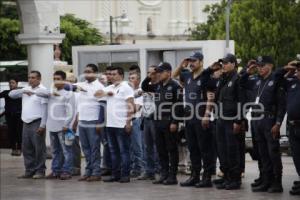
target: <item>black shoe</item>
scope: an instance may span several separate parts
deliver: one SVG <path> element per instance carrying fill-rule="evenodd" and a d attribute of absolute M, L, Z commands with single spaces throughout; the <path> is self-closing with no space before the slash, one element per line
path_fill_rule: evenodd
<path fill-rule="evenodd" d="M 112 177 L 108 177 L 110 178 L 103 179 L 103 182 L 116 182 L 120 181 L 120 178 Z"/>
<path fill-rule="evenodd" d="M 294 181 L 293 185 L 294 183 L 294 186 L 300 186 L 300 181 Z"/>
<path fill-rule="evenodd" d="M 154 184 L 163 184 L 164 182 L 168 177 L 165 175 L 161 175 L 159 179 L 152 182 Z"/>
<path fill-rule="evenodd" d="M 213 180 L 213 184 L 217 185 L 222 184 L 225 182 L 225 179 L 221 178 L 222 179 L 217 179 Z"/>
<path fill-rule="evenodd" d="M 101 172 L 101 176 L 111 176 L 112 174 L 111 170 L 109 169 L 102 169 Z"/>
<path fill-rule="evenodd" d="M 228 183 L 229 182 L 225 181 L 224 182 L 220 184 L 216 184 L 216 188 L 220 190 L 222 189 L 226 189 L 226 187 Z"/>
<path fill-rule="evenodd" d="M 241 184 L 240 183 L 239 181 L 233 181 L 235 182 L 231 182 L 225 186 L 225 189 L 228 190 L 235 190 L 240 189 Z"/>
<path fill-rule="evenodd" d="M 298 188 L 292 189 L 290 192 L 291 195 L 300 195 L 300 187 Z"/>
<path fill-rule="evenodd" d="M 180 183 L 180 186 L 185 187 L 190 187 L 195 186 L 198 182 L 199 184 L 200 179 L 199 177 L 199 173 L 195 174 L 197 173 L 192 173 L 192 174 L 189 179 L 188 179 L 185 181 Z"/>
<path fill-rule="evenodd" d="M 292 187 L 293 190 L 299 189 L 300 187 L 300 185 L 294 184 Z"/>
<path fill-rule="evenodd" d="M 256 187 L 254 187 L 252 188 L 252 192 L 267 192 L 271 185 L 271 183 L 267 181 L 264 181 L 262 184 Z"/>
<path fill-rule="evenodd" d="M 126 177 L 128 176 L 124 177 L 120 177 L 122 178 L 118 181 L 121 183 L 129 183 L 130 181 L 130 177 Z"/>
<path fill-rule="evenodd" d="M 178 183 L 176 175 L 171 175 L 162 183 L 165 185 L 177 185 Z"/>
<path fill-rule="evenodd" d="M 251 182 L 251 187 L 257 187 L 263 183 L 263 179 L 260 175 L 257 179 L 256 178 L 252 184 Z"/>
<path fill-rule="evenodd" d="M 212 187 L 212 184 L 211 179 L 205 179 L 207 180 L 202 180 L 194 186 L 197 188 L 208 188 Z"/>
<path fill-rule="evenodd" d="M 275 178 L 270 187 L 268 190 L 268 193 L 282 193 L 283 191 L 282 183 L 281 178 L 282 177 L 279 177 Z"/>

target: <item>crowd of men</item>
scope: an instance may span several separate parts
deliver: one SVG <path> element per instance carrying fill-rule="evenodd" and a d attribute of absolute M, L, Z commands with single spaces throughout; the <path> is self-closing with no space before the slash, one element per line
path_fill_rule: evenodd
<path fill-rule="evenodd" d="M 79 180 L 88 182 L 99 181 L 104 177 L 103 182 L 113 182 L 128 183 L 132 177 L 141 180 L 152 180 L 153 184 L 178 185 L 177 177 L 179 158 L 178 144 L 179 140 L 179 129 L 183 125 L 191 162 L 191 176 L 179 184 L 183 187 L 209 188 L 214 186 L 218 189 L 231 190 L 240 189 L 245 168 L 245 134 L 250 124 L 254 149 L 258 162 L 259 176 L 251 185 L 253 192 L 283 193 L 282 178 L 282 165 L 280 149 L 280 128 L 286 113 L 289 132 L 289 139 L 294 163 L 299 177 L 300 174 L 300 61 L 292 61 L 284 67 L 275 69 L 274 62 L 271 56 L 261 56 L 251 61 L 239 72 L 236 56 L 228 54 L 204 70 L 203 63 L 204 56 L 199 52 L 194 52 L 191 56 L 183 60 L 179 66 L 172 71 L 172 66 L 166 62 L 147 68 L 147 76 L 142 82 L 140 68 L 134 64 L 130 69 L 128 80 L 124 80 L 124 71 L 122 67 L 110 66 L 100 76 L 96 64 L 88 64 L 84 71 L 84 81 L 76 83 L 75 79 L 67 78 L 64 71 L 56 71 L 53 76 L 53 87 L 47 90 L 41 83 L 41 74 L 37 71 L 30 71 L 28 78 L 28 86 L 24 88 L 13 87 L 3 95 L 9 101 L 22 98 L 22 106 L 17 110 L 8 105 L 7 113 L 8 117 L 21 116 L 23 124 L 22 137 L 22 150 L 24 158 L 25 172 L 20 178 L 46 179 L 70 179 L 75 175 L 80 175 L 80 158 L 82 149 L 86 162 L 84 173 Z M 45 176 L 46 146 L 45 142 L 46 130 L 50 133 L 52 156 L 51 173 Z M 211 180 L 216 170 L 216 159 L 218 159 L 223 178 Z M 300 195 L 300 180 L 295 180 L 290 195 Z M 246 118 L 246 112 L 251 112 L 250 122 Z"/>

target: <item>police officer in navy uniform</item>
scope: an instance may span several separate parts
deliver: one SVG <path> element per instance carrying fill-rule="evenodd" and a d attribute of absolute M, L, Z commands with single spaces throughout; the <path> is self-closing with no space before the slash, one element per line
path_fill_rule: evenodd
<path fill-rule="evenodd" d="M 220 163 L 220 168 L 224 175 L 223 179 L 219 181 L 215 182 L 218 189 L 224 189 L 228 190 L 239 189 L 241 185 L 241 174 L 240 147 L 239 134 L 241 131 L 242 114 L 238 112 L 239 108 L 242 104 L 242 99 L 241 92 L 239 84 L 239 77 L 237 71 L 237 62 L 236 57 L 232 54 L 227 54 L 224 58 L 220 60 L 222 63 L 222 69 L 223 73 L 220 78 L 216 94 L 216 101 L 218 106 L 216 126 L 217 131 L 216 135 L 218 152 Z"/>
<path fill-rule="evenodd" d="M 214 161 L 213 136 L 211 129 L 209 120 L 211 111 L 206 105 L 207 99 L 207 85 L 209 84 L 210 76 L 209 69 L 203 71 L 203 55 L 199 52 L 195 52 L 188 58 L 183 60 L 180 66 L 174 70 L 173 77 L 178 77 L 180 74 L 180 80 L 183 84 L 184 88 L 185 111 L 186 134 L 188 147 L 190 154 L 190 158 L 192 166 L 192 170 L 191 177 L 185 181 L 180 183 L 181 186 L 186 187 L 192 186 L 201 187 L 212 187 L 211 176 L 215 168 Z M 203 166 L 204 171 L 201 182 L 200 180 L 200 172 Z M 182 71 L 188 67 L 192 70 L 190 71 Z"/>
<path fill-rule="evenodd" d="M 297 173 L 300 178 L 300 100 L 299 102 L 300 96 L 300 61 L 292 61 L 286 66 L 282 69 L 278 70 L 277 73 L 279 77 L 283 79 L 284 83 L 284 87 L 287 93 L 287 120 L 289 131 L 289 140 L 292 153 L 293 160 L 296 168 Z M 295 180 L 293 186 L 290 192 L 291 195 L 300 195 L 300 179 L 296 181 Z"/>
<path fill-rule="evenodd" d="M 282 163 L 281 159 L 279 137 L 280 139 L 280 127 L 284 117 L 286 109 L 285 102 L 285 94 L 280 80 L 272 70 L 275 64 L 271 56 L 261 56 L 257 58 L 257 65 L 252 66 L 247 70 L 248 72 L 253 68 L 257 66 L 258 72 L 256 79 L 250 87 L 255 93 L 255 99 L 252 108 L 253 108 L 252 115 L 253 126 L 255 133 L 256 141 L 258 145 L 260 157 L 262 164 L 262 169 L 263 181 L 252 188 L 252 192 L 264 192 L 277 193 L 283 191 L 282 184 Z M 249 89 L 249 85 L 245 84 L 247 81 L 249 73 L 245 73 L 241 78 L 241 88 Z"/>
<path fill-rule="evenodd" d="M 243 68 L 244 69 L 240 72 L 240 76 L 242 76 L 246 73 L 250 74 L 246 76 L 249 78 L 246 81 L 244 78 L 244 84 L 246 84 L 246 87 L 242 88 L 246 90 L 244 90 L 245 96 L 245 100 L 249 102 L 254 102 L 256 97 L 256 93 L 257 92 L 252 89 L 252 85 L 256 83 L 257 79 L 257 66 L 256 61 L 257 60 L 253 59 L 248 61 L 247 66 Z M 253 127 L 253 121 L 250 119 L 251 136 L 252 140 L 253 147 L 252 149 L 251 156 L 253 160 L 257 160 L 258 162 L 259 177 L 256 179 L 254 181 L 251 185 L 252 187 L 256 187 L 262 183 L 262 166 L 261 159 L 260 159 L 258 147 L 255 135 L 255 130 Z M 246 107 L 247 111 L 250 111 L 251 106 L 247 106 L 249 107 Z"/>
<path fill-rule="evenodd" d="M 153 184 L 175 185 L 178 183 L 177 178 L 177 174 L 179 158 L 178 145 L 178 119 L 181 117 L 182 109 L 181 110 L 182 105 L 176 103 L 178 102 L 182 104 L 182 89 L 176 81 L 171 78 L 171 74 L 172 68 L 170 64 L 166 62 L 159 65 L 156 69 L 156 73 L 159 73 L 159 77 L 160 81 L 158 84 L 151 84 L 150 79 L 146 79 L 143 83 L 144 86 L 148 84 L 148 87 L 144 87 L 144 92 L 155 92 L 155 97 L 156 111 L 155 116 L 156 144 L 159 160 L 161 167 L 161 173 L 159 179 L 154 181 Z"/>

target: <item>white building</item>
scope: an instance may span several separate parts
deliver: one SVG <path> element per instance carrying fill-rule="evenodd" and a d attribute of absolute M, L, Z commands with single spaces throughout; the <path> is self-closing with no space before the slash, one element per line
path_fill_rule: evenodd
<path fill-rule="evenodd" d="M 207 18 L 207 14 L 202 11 L 206 5 L 212 4 L 220 2 L 220 0 L 63 0 L 59 2 L 59 12 L 62 16 L 67 13 L 75 14 L 75 16 L 87 20 L 92 23 L 95 27 L 99 28 L 100 31 L 108 40 L 110 36 L 110 16 L 117 17 L 124 14 L 127 16 L 123 18 L 115 18 L 113 21 L 113 33 L 114 42 L 127 43 L 136 43 L 155 42 L 179 40 L 185 40 L 190 32 L 190 28 L 194 27 L 198 23 L 205 22 Z"/>

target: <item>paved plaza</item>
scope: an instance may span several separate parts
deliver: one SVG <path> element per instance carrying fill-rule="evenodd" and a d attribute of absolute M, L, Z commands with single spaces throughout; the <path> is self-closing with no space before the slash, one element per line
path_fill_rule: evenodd
<path fill-rule="evenodd" d="M 283 157 L 284 167 L 284 174 L 283 179 L 284 193 L 280 194 L 256 193 L 251 192 L 250 184 L 257 175 L 257 171 L 256 162 L 251 161 L 247 156 L 246 169 L 246 175 L 243 181 L 242 189 L 237 191 L 230 191 L 218 190 L 214 188 L 207 189 L 185 188 L 178 186 L 153 185 L 150 181 L 143 181 L 133 180 L 128 184 L 96 182 L 92 183 L 82 182 L 78 182 L 76 176 L 71 180 L 64 181 L 56 180 L 33 180 L 17 179 L 16 177 L 23 173 L 23 157 L 11 157 L 8 150 L 1 150 L 1 200 L 82 200 L 168 200 L 211 200 L 224 199 L 261 200 L 279 200 L 299 199 L 299 197 L 294 197 L 289 195 L 289 191 L 293 181 L 297 178 L 293 163 L 290 157 Z M 47 160 L 47 173 L 49 173 L 50 164 L 50 160 Z M 187 177 L 181 175 L 178 180 L 183 180 Z"/>

